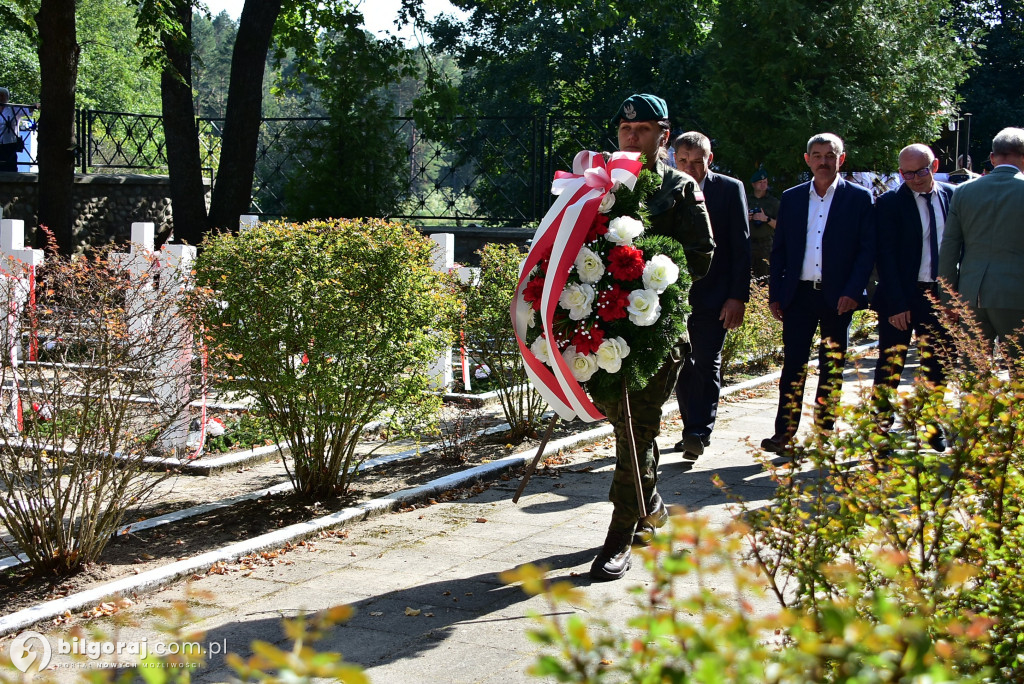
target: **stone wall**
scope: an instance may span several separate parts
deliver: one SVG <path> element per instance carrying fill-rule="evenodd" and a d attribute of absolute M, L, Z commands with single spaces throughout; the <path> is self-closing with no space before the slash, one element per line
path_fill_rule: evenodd
<path fill-rule="evenodd" d="M 172 214 L 168 176 L 131 175 L 76 174 L 72 190 L 75 216 L 75 242 L 79 249 L 88 244 L 102 244 L 110 241 L 129 242 L 131 222 L 155 222 L 157 234 L 169 232 L 172 226 Z M 3 212 L 3 218 L 24 220 L 26 228 L 26 244 L 31 244 L 37 223 L 38 191 L 38 174 L 24 173 L 0 173 L 0 206 Z M 204 179 L 209 204 L 209 180 Z"/>

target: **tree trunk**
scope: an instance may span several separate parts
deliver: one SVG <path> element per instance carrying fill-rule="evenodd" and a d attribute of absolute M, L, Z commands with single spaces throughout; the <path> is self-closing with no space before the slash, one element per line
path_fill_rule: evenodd
<path fill-rule="evenodd" d="M 73 231 L 74 221 L 72 193 L 75 169 L 75 144 L 74 131 L 75 109 L 75 91 L 80 50 L 76 34 L 75 0 L 41 0 L 39 10 L 35 17 L 39 36 L 39 57 L 41 85 L 38 159 L 39 171 L 38 217 L 40 225 L 46 225 L 55 235 L 60 254 L 71 255 L 75 248 Z M 42 231 L 36 230 L 35 245 L 45 246 L 46 241 Z"/>
<path fill-rule="evenodd" d="M 233 52 L 226 116 L 220 160 L 213 193 L 208 226 L 212 228 L 237 229 L 239 214 L 248 213 L 250 206 L 260 124 L 265 64 L 275 23 L 282 6 L 282 0 L 246 0 L 240 18 L 239 27 Z"/>
<path fill-rule="evenodd" d="M 207 216 L 203 183 L 198 129 L 193 111 L 192 84 L 192 4 L 187 0 L 175 0 L 171 11 L 183 28 L 184 38 L 164 34 L 163 45 L 169 61 L 161 76 L 161 92 L 164 130 L 167 143 L 167 153 L 175 242 L 196 245 L 201 241 L 207 224 Z"/>

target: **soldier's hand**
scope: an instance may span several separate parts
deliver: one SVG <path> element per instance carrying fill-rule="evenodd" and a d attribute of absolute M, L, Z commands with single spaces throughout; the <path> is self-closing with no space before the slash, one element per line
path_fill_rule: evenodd
<path fill-rule="evenodd" d="M 770 311 L 775 319 L 779 321 L 783 321 L 783 313 L 779 302 L 770 302 L 769 307 Z"/>

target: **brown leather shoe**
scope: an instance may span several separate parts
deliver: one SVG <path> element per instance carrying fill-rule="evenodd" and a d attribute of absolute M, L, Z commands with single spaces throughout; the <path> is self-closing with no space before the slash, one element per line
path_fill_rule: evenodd
<path fill-rule="evenodd" d="M 780 454 L 784 452 L 786 448 L 790 444 L 790 440 L 784 435 L 773 435 L 772 437 L 763 439 L 761 443 L 761 449 L 770 453 Z"/>

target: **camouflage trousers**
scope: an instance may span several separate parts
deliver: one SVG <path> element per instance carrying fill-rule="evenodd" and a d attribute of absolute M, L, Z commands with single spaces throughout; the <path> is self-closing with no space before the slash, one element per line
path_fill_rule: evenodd
<path fill-rule="evenodd" d="M 655 442 L 660 430 L 663 405 L 674 390 L 682 365 L 682 352 L 678 347 L 673 349 L 671 356 L 643 390 L 628 394 L 633 431 L 640 470 L 640 478 L 646 505 L 652 501 L 656 492 L 657 474 L 659 456 Z M 629 440 L 625 418 L 625 403 L 620 399 L 614 401 L 597 403 L 597 407 L 608 419 L 613 426 L 616 446 L 616 465 L 608 498 L 614 506 L 609 530 L 633 533 L 640 516 L 640 512 L 635 487 Z"/>
<path fill-rule="evenodd" d="M 769 263 L 773 239 L 771 236 L 763 238 L 751 238 L 752 275 L 756 278 L 766 277 L 770 275 L 770 270 Z"/>

